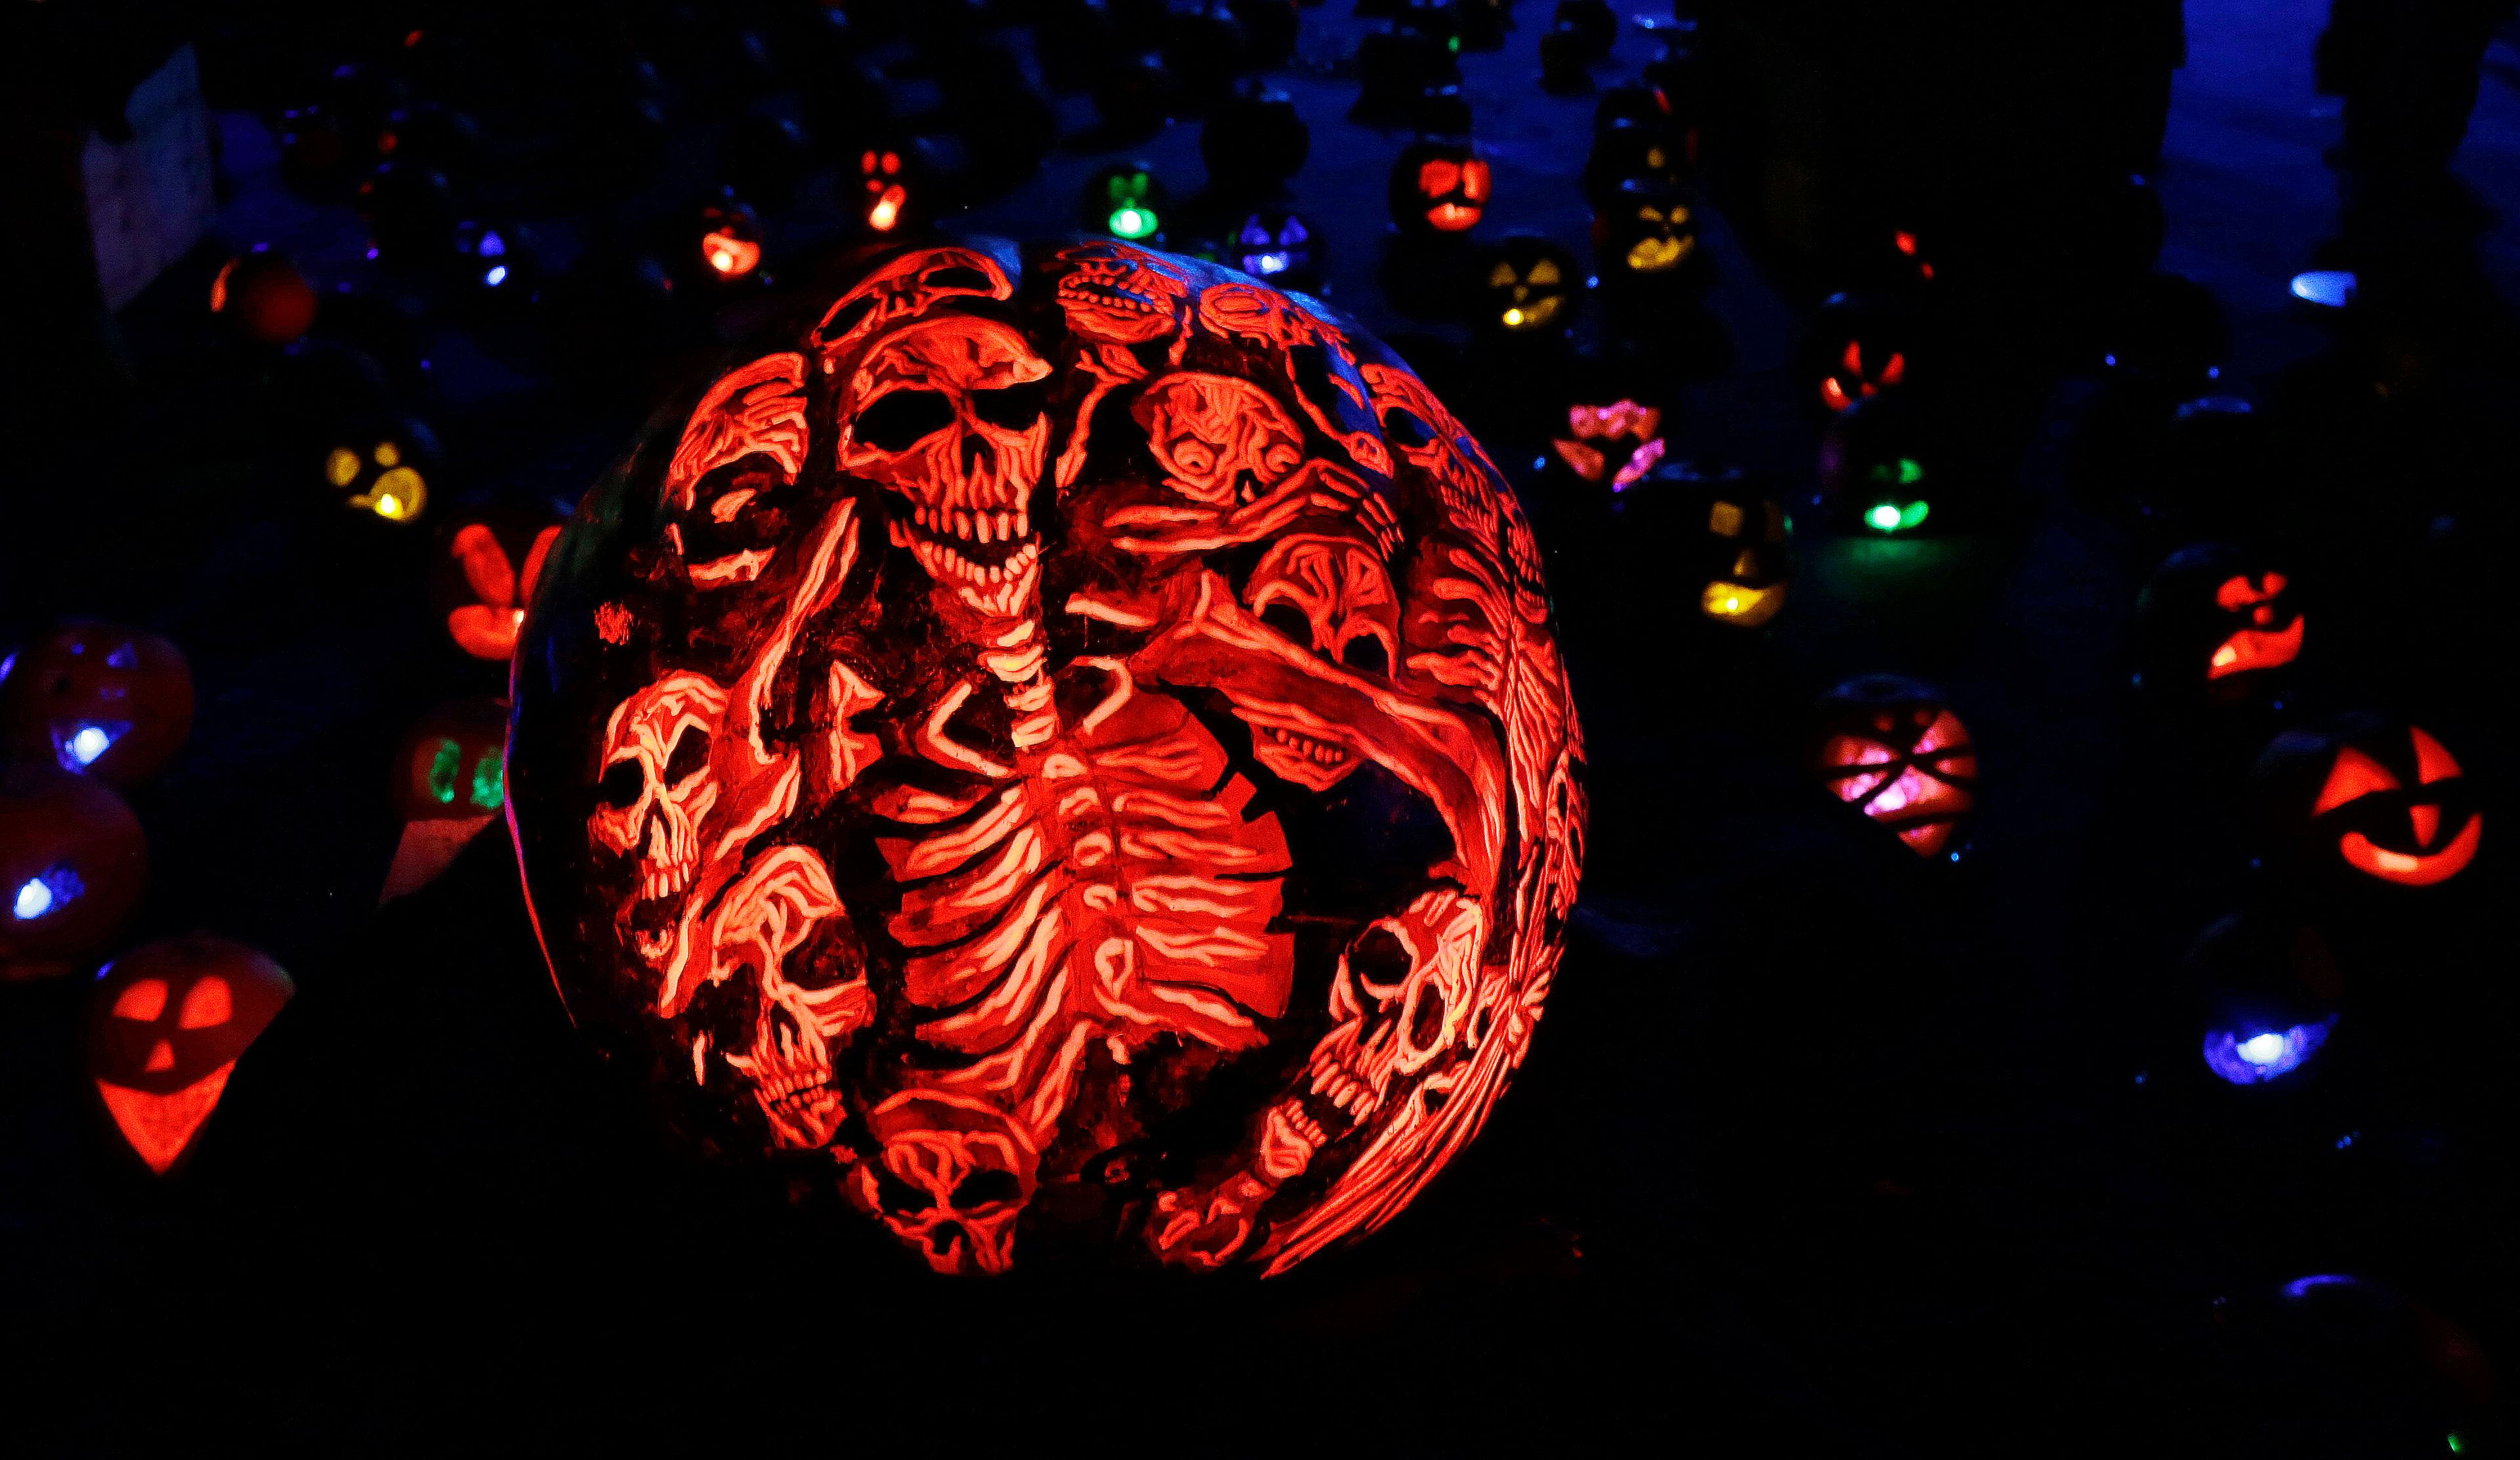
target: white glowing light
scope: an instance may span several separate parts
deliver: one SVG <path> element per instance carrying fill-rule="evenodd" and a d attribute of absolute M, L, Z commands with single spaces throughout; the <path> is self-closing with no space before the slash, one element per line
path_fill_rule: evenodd
<path fill-rule="evenodd" d="M 501 285 L 508 276 L 509 270 L 505 263 L 491 266 L 483 275 L 484 284 L 493 288 Z"/>
<path fill-rule="evenodd" d="M 112 743 L 112 736 L 100 725 L 81 725 L 68 741 L 66 749 L 80 767 L 90 765 L 110 749 Z"/>
<path fill-rule="evenodd" d="M 55 894 L 45 881 L 38 878 L 28 880 L 17 890 L 13 904 L 13 914 L 20 921 L 29 921 L 42 916 L 51 910 L 55 902 Z"/>
<path fill-rule="evenodd" d="M 2257 1034 L 2236 1044 L 2236 1053 L 2244 1060 L 2253 1065 L 2263 1066 L 2273 1064 L 2285 1054 L 2287 1041 L 2282 1033 L 2271 1031 Z"/>

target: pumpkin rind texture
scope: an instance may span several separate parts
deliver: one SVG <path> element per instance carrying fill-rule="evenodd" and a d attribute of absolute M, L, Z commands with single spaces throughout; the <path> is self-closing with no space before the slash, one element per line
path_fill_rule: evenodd
<path fill-rule="evenodd" d="M 1584 848 L 1583 751 L 1532 534 L 1510 490 L 1479 445 L 1402 363 L 1320 305 L 1208 264 L 1108 241 L 1028 251 L 941 246 L 878 254 L 820 310 L 685 395 L 592 494 L 551 556 L 517 660 L 509 795 L 531 904 L 558 984 L 578 1022 L 650 1083 L 677 1133 L 706 1148 L 818 1168 L 939 1271 L 1001 1272 L 1036 1251 L 1275 1273 L 1391 1219 L 1478 1130 L 1526 1052 L 1561 953 Z"/>

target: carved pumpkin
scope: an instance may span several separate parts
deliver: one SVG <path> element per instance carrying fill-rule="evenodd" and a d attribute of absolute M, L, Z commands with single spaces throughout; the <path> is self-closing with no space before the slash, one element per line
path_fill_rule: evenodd
<path fill-rule="evenodd" d="M 1250 1262 L 1274 1273 L 1391 1218 L 1476 1130 L 1524 1052 L 1560 948 L 1583 851 L 1582 753 L 1529 525 L 1487 455 L 1410 371 L 1353 327 L 1224 269 L 1105 240 L 1035 253 L 1019 272 L 973 249 L 930 248 L 875 260 L 820 316 L 689 396 L 590 501 L 553 555 L 520 653 L 509 793 L 533 910 L 574 1017 L 664 1087 L 680 1130 L 723 1150 L 818 1153 L 856 1203 L 941 1271 L 1001 1272 L 1050 1230 L 1193 1269 Z M 705 521 L 749 546 L 691 535 Z"/>
<path fill-rule="evenodd" d="M 1619 493 L 1638 483 L 1661 459 L 1666 448 L 1662 407 L 1623 396 L 1604 402 L 1579 400 L 1567 405 L 1563 429 L 1553 435 L 1550 445 L 1558 462 L 1582 480 Z"/>
<path fill-rule="evenodd" d="M 1085 230 L 1128 241 L 1160 244 L 1172 205 L 1169 192 L 1144 161 L 1107 164 L 1089 175 L 1080 193 L 1079 223 Z"/>
<path fill-rule="evenodd" d="M 276 963 L 249 947 L 202 933 L 142 945 L 103 968 L 89 1000 L 87 1070 L 113 1126 L 152 1172 L 166 1176 L 186 1155 L 218 1103 L 240 1058 L 293 994 L 293 982 Z"/>
<path fill-rule="evenodd" d="M 1675 186 L 1639 181 L 1623 184 L 1595 214 L 1594 237 L 1598 273 L 1607 287 L 1642 286 L 1687 278 L 1694 286 L 1704 278 L 1695 214 Z"/>
<path fill-rule="evenodd" d="M 2234 1085 L 2262 1084 L 2278 1078 L 2309 1063 L 2336 1027 L 2345 986 L 2325 936 L 2308 923 L 2260 909 L 2221 919 L 2206 930 L 2186 955 L 2185 965 L 2206 1005 L 2202 1059 L 2215 1075 Z"/>
<path fill-rule="evenodd" d="M 410 418 L 374 417 L 353 425 L 324 456 L 321 475 L 340 507 L 396 524 L 409 523 L 425 514 L 429 499 L 430 478 L 438 468 L 439 454 L 435 436 L 425 424 Z"/>
<path fill-rule="evenodd" d="M 905 145 L 889 143 L 862 150 L 856 160 L 859 193 L 858 215 L 867 231 L 878 236 L 915 232 L 928 214 L 927 182 L 915 150 Z"/>
<path fill-rule="evenodd" d="M 1734 628 L 1756 628 L 1774 619 L 1784 607 L 1791 570 L 1790 520 L 1781 503 L 1757 479 L 1737 468 L 1688 461 L 1666 461 L 1613 499 L 1612 510 L 1622 528 L 1622 545 L 1658 572 L 1684 573 L 1683 584 L 1693 586 L 1700 614 L 1710 621 Z"/>
<path fill-rule="evenodd" d="M 1830 420 L 1822 434 L 1819 472 L 1822 495 L 1833 516 L 1844 527 L 1867 536 L 1896 537 L 1913 534 L 1931 520 L 1948 526 L 1951 514 L 1935 519 L 1938 503 L 1948 503 L 1950 493 L 1937 441 L 1928 433 L 1924 417 L 1908 395 L 1895 394 L 1862 399 Z"/>
<path fill-rule="evenodd" d="M 214 278 L 208 296 L 208 308 L 248 340 L 266 345 L 287 345 L 302 338 L 314 322 L 318 306 L 317 294 L 288 256 L 265 244 L 256 244 L 247 252 L 230 257 Z"/>
<path fill-rule="evenodd" d="M 2448 883 L 2472 865 L 2480 849 L 2484 819 L 2475 788 L 2452 750 L 2422 726 L 2368 713 L 2343 716 L 2321 727 L 2285 731 L 2271 743 L 2252 772 L 2262 824 L 2295 867 L 2313 876 L 2363 885 L 2423 889 Z"/>
<path fill-rule="evenodd" d="M 1571 329 L 1581 300 L 1586 278 L 1571 253 L 1554 243 L 1536 235 L 1510 236 L 1488 252 L 1478 274 L 1479 290 L 1471 321 L 1475 332 L 1484 340 L 1521 343 L 1562 341 Z"/>
<path fill-rule="evenodd" d="M 111 941 L 138 902 L 147 881 L 147 847 L 138 820 L 109 785 L 38 763 L 0 767 L 0 979 L 62 976 Z"/>
<path fill-rule="evenodd" d="M 431 710 L 410 731 L 395 758 L 393 799 L 404 821 L 480 818 L 498 813 L 505 805 L 504 759 L 508 713 L 506 702 L 484 698 L 454 702 Z"/>
<path fill-rule="evenodd" d="M 1616 119 L 1597 131 L 1581 177 L 1586 196 L 1598 210 L 1611 207 L 1623 189 L 1631 185 L 1650 191 L 1678 188 L 1682 180 L 1681 158 L 1664 125 Z"/>
<path fill-rule="evenodd" d="M 545 558 L 559 536 L 561 524 L 554 514 L 493 509 L 475 509 L 453 516 L 443 525 L 432 571 L 434 605 L 456 646 L 474 659 L 504 662 L 511 657 Z"/>
<path fill-rule="evenodd" d="M 1920 857 L 1958 856 L 1952 843 L 1974 806 L 1977 764 L 1969 733 L 1938 693 L 1916 682 L 1889 675 L 1872 675 L 1840 684 L 1822 701 L 1823 729 L 1813 768 L 1831 794 L 1894 833 Z"/>
<path fill-rule="evenodd" d="M 1807 335 L 1803 351 L 1815 403 L 1833 414 L 1850 410 L 1857 402 L 1907 386 L 1916 367 L 1917 342 L 1912 323 L 1902 313 L 1857 296 L 1837 295 L 1822 302 Z"/>
<path fill-rule="evenodd" d="M 2146 691 L 2175 706 L 2206 706 L 2220 708 L 2270 704 L 2302 652 L 2307 627 L 2289 576 L 2247 550 L 2232 545 L 2207 544 L 2183 549 L 2166 560 L 2140 593 L 2138 610 L 2138 649 L 2140 674 Z"/>
<path fill-rule="evenodd" d="M 190 735 L 195 696 L 189 667 L 179 649 L 164 638 L 125 626 L 90 621 L 67 624 L 0 662 L 0 722 L 14 751 L 127 787 L 147 780 L 171 760 Z"/>
<path fill-rule="evenodd" d="M 1276 288 L 1319 292 L 1327 264 L 1327 244 L 1300 214 L 1288 209 L 1265 209 L 1248 215 L 1236 233 L 1228 258 L 1235 267 Z"/>
<path fill-rule="evenodd" d="M 1493 192 L 1492 165 L 1466 143 L 1422 138 L 1403 148 L 1394 162 L 1388 182 L 1388 205 L 1391 217 L 1405 235 L 1461 235 L 1475 226 L 1482 217 Z"/>

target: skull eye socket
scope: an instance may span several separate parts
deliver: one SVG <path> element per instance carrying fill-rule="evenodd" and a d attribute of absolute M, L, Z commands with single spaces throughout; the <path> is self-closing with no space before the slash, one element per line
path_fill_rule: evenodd
<path fill-rule="evenodd" d="M 1440 1038 L 1448 1012 L 1447 1002 L 1434 984 L 1430 982 L 1420 985 L 1419 995 L 1409 1017 L 1408 1043 L 1412 1049 L 1426 1050 L 1435 1046 Z"/>
<path fill-rule="evenodd" d="M 1434 438 L 1431 428 L 1408 412 L 1396 408 L 1384 411 L 1381 419 L 1381 425 L 1388 441 L 1405 449 L 1418 449 L 1429 444 Z"/>
<path fill-rule="evenodd" d="M 974 413 L 989 424 L 1012 430 L 1027 429 L 1042 417 L 1046 409 L 1047 388 L 1039 383 L 1029 383 L 1000 388 L 973 391 L 970 397 Z"/>
<path fill-rule="evenodd" d="M 950 1202 L 956 1210 L 969 1212 L 987 1205 L 1018 1202 L 1022 1197 L 1021 1185 L 1012 1171 L 990 1169 L 973 1173 L 958 1184 L 951 1195 Z"/>
<path fill-rule="evenodd" d="M 233 1016 L 232 994 L 225 980 L 213 976 L 201 979 L 187 994 L 179 1011 L 178 1026 L 184 1029 L 200 1029 L 227 1024 Z"/>
<path fill-rule="evenodd" d="M 616 809 L 626 808 L 638 802 L 645 788 L 644 770 L 636 759 L 624 759 L 615 762 L 607 769 L 599 785 L 598 792 L 602 803 Z"/>
<path fill-rule="evenodd" d="M 1408 951 L 1396 935 L 1386 927 L 1374 926 L 1361 935 L 1348 952 L 1348 965 L 1369 990 L 1386 998 L 1393 995 L 1406 983 L 1411 966 Z"/>
<path fill-rule="evenodd" d="M 1389 657 L 1384 645 L 1375 634 L 1366 633 L 1350 640 L 1342 649 L 1340 659 L 1343 664 L 1362 673 L 1382 677 L 1388 674 Z"/>
<path fill-rule="evenodd" d="M 708 759 L 709 742 L 707 735 L 697 726 L 687 726 L 678 738 L 663 773 L 666 783 L 678 785 L 706 767 Z"/>
<path fill-rule="evenodd" d="M 861 415 L 854 430 L 854 438 L 887 452 L 902 452 L 925 437 L 954 424 L 954 411 L 949 398 L 940 392 L 903 388 L 882 396 Z"/>
<path fill-rule="evenodd" d="M 932 1209 L 935 1204 L 928 1194 L 915 1187 L 888 1169 L 880 1169 L 876 1173 L 877 1199 L 882 1209 L 892 1212 L 914 1212 Z"/>

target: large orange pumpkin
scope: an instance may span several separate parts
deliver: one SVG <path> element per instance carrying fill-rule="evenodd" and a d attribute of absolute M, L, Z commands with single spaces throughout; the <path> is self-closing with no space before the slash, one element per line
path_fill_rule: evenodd
<path fill-rule="evenodd" d="M 1406 367 L 1338 320 L 1218 268 L 1107 241 L 1012 258 L 938 247 L 878 256 L 809 328 L 770 342 L 685 399 L 591 499 L 552 556 L 518 660 L 509 791 L 531 900 L 558 981 L 577 1018 L 666 1091 L 685 1130 L 722 1150 L 803 1153 L 938 1270 L 997 1273 L 1044 1245 L 1039 1234 L 1192 1268 L 1250 1263 L 1274 1273 L 1391 1218 L 1474 1135 L 1524 1054 L 1559 957 L 1583 849 L 1582 750 L 1529 526 L 1489 458 Z"/>

